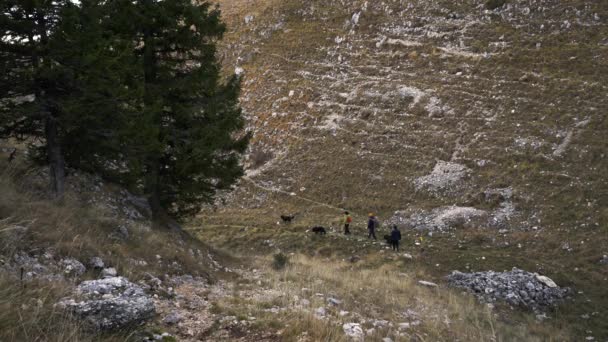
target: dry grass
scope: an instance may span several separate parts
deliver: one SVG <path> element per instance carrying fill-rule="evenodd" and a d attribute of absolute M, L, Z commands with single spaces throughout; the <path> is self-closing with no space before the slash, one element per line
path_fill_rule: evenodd
<path fill-rule="evenodd" d="M 21 283 L 19 274 L 11 274 L 2 265 L 12 262 L 14 253 L 23 252 L 32 255 L 40 255 L 47 251 L 52 251 L 54 262 L 67 257 L 75 258 L 85 264 L 94 256 L 101 257 L 107 266 L 117 267 L 119 275 L 128 277 L 132 281 L 137 281 L 149 273 L 155 275 L 191 274 L 214 279 L 209 258 L 210 248 L 187 235 L 174 232 L 149 230 L 146 220 L 134 221 L 128 220 L 101 204 L 87 203 L 92 194 L 68 192 L 61 202 L 50 201 L 44 192 L 45 185 L 34 174 L 33 168 L 26 162 L 20 160 L 11 165 L 0 163 L 0 265 L 0 341 L 124 341 L 130 338 L 131 330 L 109 335 L 100 335 L 81 331 L 78 323 L 53 305 L 74 290 L 74 281 L 30 281 Z M 118 226 L 127 224 L 129 229 L 129 238 L 120 240 L 112 237 Z M 84 280 L 98 277 L 97 271 L 89 270 L 83 276 Z M 102 188 L 103 196 L 114 196 L 112 190 Z"/>
<path fill-rule="evenodd" d="M 86 203 L 81 194 L 68 192 L 60 203 L 51 201 L 43 195 L 32 190 L 37 187 L 28 176 L 22 177 L 28 167 L 24 165 L 15 165 L 6 168 L 0 179 L 0 254 L 9 256 L 18 251 L 38 253 L 47 249 L 53 250 L 57 256 L 75 258 L 84 263 L 96 256 L 102 257 L 106 263 L 118 269 L 119 273 L 136 279 L 147 272 L 161 274 L 181 273 L 210 276 L 209 265 L 200 255 L 206 256 L 209 248 L 186 234 L 167 231 L 150 230 L 147 220 L 127 220 L 100 203 Z M 129 232 L 129 238 L 123 240 L 113 237 L 120 225 L 127 225 Z M 182 265 L 179 270 L 169 267 L 173 261 Z M 134 260 L 147 262 L 147 267 L 132 263 Z M 189 250 L 199 250 L 198 256 L 193 255 Z M 102 196 L 113 196 L 111 192 L 104 192 Z M 163 263 L 158 263 L 157 256 L 161 257 Z"/>
<path fill-rule="evenodd" d="M 0 273 L 0 341 L 80 341 L 85 340 L 77 324 L 71 321 L 64 313 L 54 308 L 53 304 L 67 292 L 67 287 L 59 284 L 34 284 L 22 285 L 18 280 L 9 278 L 4 274 Z"/>
<path fill-rule="evenodd" d="M 523 326 L 499 320 L 497 312 L 477 303 L 472 297 L 464 296 L 444 288 L 427 288 L 417 284 L 417 279 L 423 279 L 423 273 L 410 265 L 403 267 L 405 261 L 397 258 L 391 263 L 384 261 L 378 267 L 369 267 L 373 260 L 356 265 L 331 259 L 295 255 L 290 258 L 290 265 L 282 271 L 273 270 L 270 257 L 257 257 L 252 265 L 263 275 L 263 286 L 268 296 L 243 296 L 237 290 L 233 297 L 228 297 L 216 310 L 238 317 L 257 316 L 259 329 L 276 329 L 280 327 L 281 341 L 347 341 L 341 329 L 342 323 L 359 322 L 364 331 L 374 328 L 365 340 L 378 341 L 387 336 L 396 341 L 424 340 L 431 341 L 457 340 L 466 341 L 530 341 L 569 340 L 564 331 L 551 331 L 529 319 Z M 314 310 L 325 306 L 329 319 L 321 319 L 314 316 Z M 373 320 L 387 320 L 394 326 L 374 327 Z M 342 300 L 342 304 L 334 307 L 325 301 L 329 296 Z M 398 323 L 413 323 L 411 328 L 403 330 L 399 334 Z M 269 313 L 270 308 L 290 308 L 278 314 Z M 311 301 L 309 306 L 299 305 L 301 298 Z M 343 317 L 338 314 L 344 310 L 350 312 Z M 319 292 L 326 297 L 316 296 Z"/>

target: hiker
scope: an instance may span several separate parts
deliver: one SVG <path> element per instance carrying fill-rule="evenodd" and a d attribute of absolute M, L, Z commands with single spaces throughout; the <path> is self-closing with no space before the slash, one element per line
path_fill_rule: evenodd
<path fill-rule="evenodd" d="M 345 210 L 344 215 L 343 221 L 344 225 L 344 234 L 346 235 L 350 235 L 349 226 L 352 221 L 352 218 L 347 210 L 346 212 Z"/>
<path fill-rule="evenodd" d="M 375 230 L 378 224 L 376 218 L 373 213 L 369 213 L 368 217 L 369 217 L 367 226 L 368 230 L 368 238 L 374 237 L 372 238 L 375 240 L 377 240 L 375 233 Z"/>
<path fill-rule="evenodd" d="M 399 242 L 401 239 L 401 234 L 396 225 L 393 225 L 393 228 L 391 232 L 391 241 L 392 249 L 395 251 L 399 251 Z"/>

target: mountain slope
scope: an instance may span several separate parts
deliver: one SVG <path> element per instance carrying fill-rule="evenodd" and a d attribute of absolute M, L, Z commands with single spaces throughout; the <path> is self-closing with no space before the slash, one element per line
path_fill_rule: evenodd
<path fill-rule="evenodd" d="M 543 273 L 582 292 L 566 310 L 568 319 L 606 310 L 602 293 L 608 272 L 598 261 L 608 252 L 608 156 L 607 86 L 608 72 L 608 3 L 584 1 L 505 1 L 447 1 L 223 1 L 219 1 L 230 29 L 221 50 L 228 72 L 236 68 L 244 77 L 242 101 L 254 137 L 247 178 L 214 209 L 201 214 L 206 225 L 251 226 L 275 229 L 279 214 L 297 213 L 296 226 L 303 229 L 315 224 L 337 226 L 341 207 L 355 213 L 355 226 L 363 226 L 367 212 L 376 212 L 385 223 L 397 223 L 406 228 L 424 228 L 439 231 L 429 238 L 438 249 L 427 257 L 439 278 L 453 269 L 509 269 L 516 266 Z M 577 324 L 577 330 L 606 335 L 608 331 L 597 314 Z M 419 230 L 407 231 L 413 240 Z"/>

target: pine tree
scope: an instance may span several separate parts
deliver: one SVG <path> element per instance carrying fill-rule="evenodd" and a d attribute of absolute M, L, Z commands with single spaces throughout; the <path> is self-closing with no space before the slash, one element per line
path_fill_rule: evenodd
<path fill-rule="evenodd" d="M 134 72 L 131 66 L 136 60 L 132 53 L 135 44 L 132 38 L 115 35 L 107 21 L 110 4 L 94 0 L 82 0 L 79 5 L 69 1 L 4 1 L 1 6 L 2 41 L 0 47 L 0 115 L 0 137 L 36 138 L 45 144 L 32 144 L 32 154 L 37 161 L 50 163 L 51 190 L 59 197 L 63 193 L 66 163 L 73 167 L 103 173 L 122 169 L 109 161 L 120 159 L 121 150 L 121 129 L 127 127 L 124 114 L 130 109 L 129 101 L 137 91 L 137 81 L 130 81 Z"/>
<path fill-rule="evenodd" d="M 55 99 L 56 90 L 60 89 L 55 66 L 50 57 L 50 38 L 58 24 L 60 18 L 59 14 L 65 6 L 70 6 L 68 1 L 5 0 L 0 3 L 0 92 L 0 137 L 36 137 L 45 139 L 46 154 L 50 166 L 51 190 L 58 195 L 63 194 L 65 173 L 64 160 L 59 139 L 58 119 L 61 114 Z"/>
<path fill-rule="evenodd" d="M 209 4 L 182 0 L 161 1 L 141 0 L 135 6 L 137 17 L 135 31 L 141 42 L 136 52 L 140 58 L 144 76 L 143 115 L 146 121 L 145 137 L 141 146 L 145 152 L 142 156 L 145 167 L 144 187 L 157 222 L 166 223 L 169 217 L 183 217 L 198 212 L 202 203 L 210 202 L 217 190 L 229 188 L 243 173 L 239 162 L 240 156 L 247 146 L 248 136 L 234 137 L 243 127 L 244 123 L 238 101 L 240 85 L 239 79 L 234 76 L 224 83 L 221 82 L 220 69 L 216 59 L 216 41 L 222 37 L 225 27 L 220 20 L 220 11 Z"/>

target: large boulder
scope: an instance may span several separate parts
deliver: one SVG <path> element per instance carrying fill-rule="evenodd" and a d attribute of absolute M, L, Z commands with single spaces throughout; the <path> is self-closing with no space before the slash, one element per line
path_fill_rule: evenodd
<path fill-rule="evenodd" d="M 63 299 L 59 304 L 74 315 L 82 319 L 89 329 L 99 331 L 112 331 L 143 322 L 155 316 L 155 308 L 152 298 L 147 295 L 141 287 L 130 282 L 122 277 L 110 277 L 105 279 L 85 281 L 78 285 L 75 297 Z"/>

